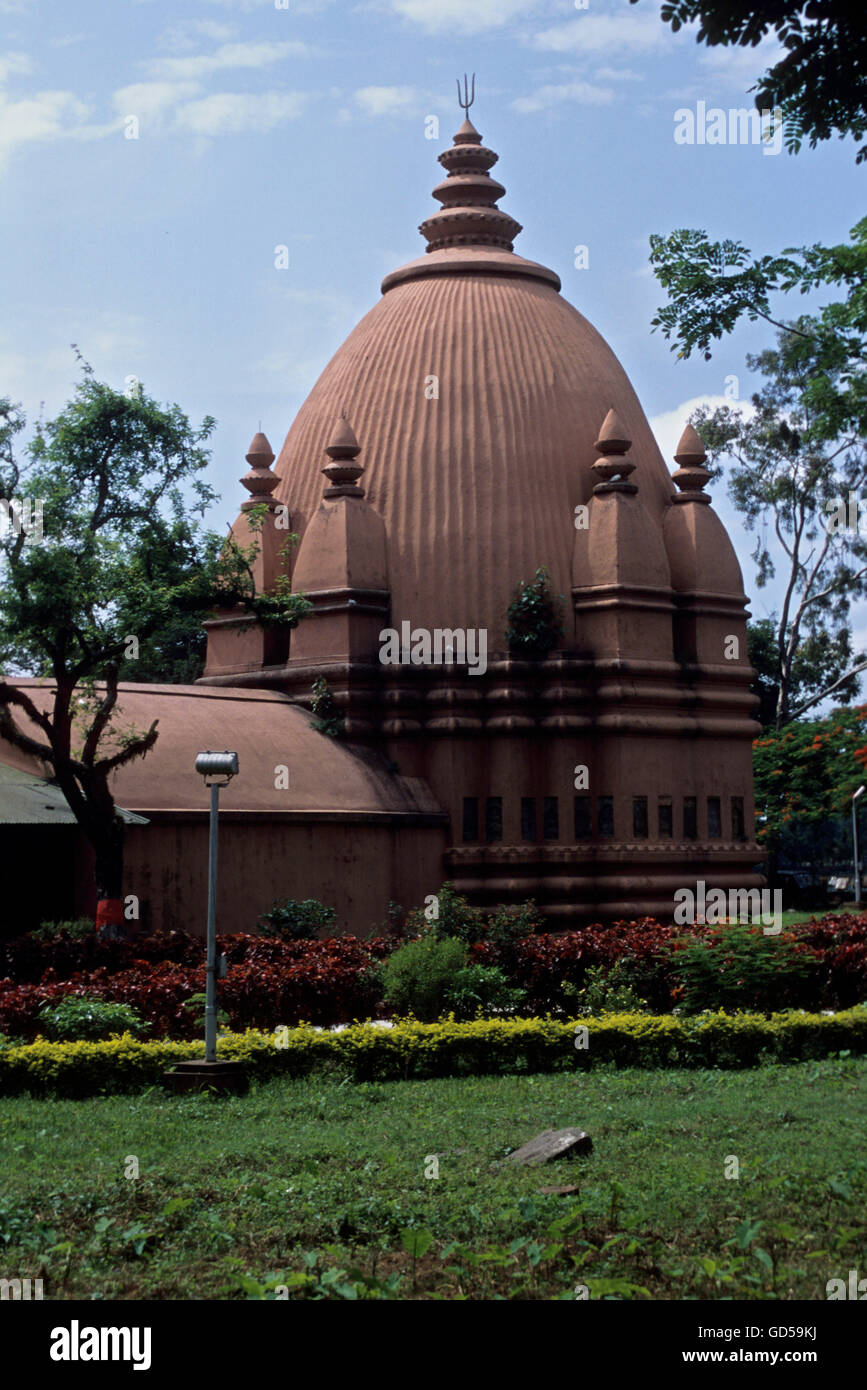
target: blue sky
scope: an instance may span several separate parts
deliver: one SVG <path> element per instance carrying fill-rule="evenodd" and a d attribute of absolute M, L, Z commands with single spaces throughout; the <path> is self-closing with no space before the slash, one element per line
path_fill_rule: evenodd
<path fill-rule="evenodd" d="M 668 460 L 687 415 L 699 402 L 721 398 L 727 376 L 737 374 L 742 397 L 753 388 L 743 358 L 770 342 L 771 329 L 745 325 L 706 362 L 679 362 L 649 323 L 663 296 L 647 266 L 649 233 L 698 226 L 765 252 L 814 241 L 841 241 L 863 211 L 854 142 L 836 140 L 793 157 L 754 145 L 677 145 L 674 112 L 683 107 L 751 107 L 747 91 L 777 50 L 707 50 L 689 29 L 676 36 L 659 20 L 659 0 L 592 0 L 580 11 L 571 0 L 287 0 L 118 1 L 0 0 L 0 236 L 4 310 L 0 324 L 0 390 L 22 401 L 30 414 L 59 409 L 75 379 L 74 341 L 101 377 L 119 385 L 134 374 L 157 399 L 178 401 L 193 419 L 215 415 L 212 480 L 224 499 L 210 519 L 219 530 L 238 512 L 245 450 L 260 421 L 277 451 L 300 403 L 331 355 L 378 296 L 381 276 L 425 249 L 416 225 L 437 208 L 429 193 L 442 174 L 435 158 L 460 123 L 454 77 L 477 71 L 473 120 L 500 157 L 495 173 L 508 191 L 501 205 L 525 226 L 515 249 L 558 270 L 565 294 L 608 339 L 629 373 Z M 770 602 L 754 588 L 750 545 L 717 486 L 716 502 L 736 541 L 757 617 Z M 274 268 L 277 245 L 289 247 L 289 269 Z M 572 265 L 577 244 L 588 246 L 588 269 Z M 439 140 L 426 139 L 426 117 L 439 117 Z"/>

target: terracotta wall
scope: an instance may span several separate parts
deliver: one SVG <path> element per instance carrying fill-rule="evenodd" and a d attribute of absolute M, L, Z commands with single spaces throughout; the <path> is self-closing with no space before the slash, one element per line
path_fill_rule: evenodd
<path fill-rule="evenodd" d="M 435 892 L 441 882 L 445 831 L 437 827 L 404 827 L 368 824 L 233 822 L 227 817 L 220 825 L 218 900 L 218 932 L 256 931 L 257 918 L 279 898 L 315 898 L 337 909 L 336 931 L 362 933 L 385 920 L 390 898 L 408 908 L 422 904 L 424 893 Z M 180 818 L 129 829 L 126 850 L 125 893 L 139 896 L 142 927 L 149 930 L 178 927 L 203 936 L 206 926 L 208 830 L 207 818 Z"/>

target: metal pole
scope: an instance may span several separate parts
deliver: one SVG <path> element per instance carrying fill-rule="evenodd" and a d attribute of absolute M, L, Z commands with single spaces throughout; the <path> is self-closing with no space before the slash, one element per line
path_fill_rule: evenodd
<path fill-rule="evenodd" d="M 852 801 L 852 825 L 855 880 L 855 905 L 861 905 L 861 881 L 857 810 L 858 798 L 856 794 Z"/>
<path fill-rule="evenodd" d="M 215 1063 L 217 1042 L 216 979 L 216 911 L 218 840 L 219 784 L 212 784 L 210 788 L 209 866 L 207 934 L 205 1031 L 206 1061 Z"/>

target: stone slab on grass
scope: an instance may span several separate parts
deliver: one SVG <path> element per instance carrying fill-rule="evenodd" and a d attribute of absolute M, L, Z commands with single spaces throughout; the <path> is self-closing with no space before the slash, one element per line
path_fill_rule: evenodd
<path fill-rule="evenodd" d="M 505 1162 L 533 1166 L 564 1157 L 588 1153 L 592 1150 L 592 1140 L 586 1132 L 577 1128 L 566 1128 L 558 1130 L 548 1130 L 544 1131 L 508 1155 Z"/>

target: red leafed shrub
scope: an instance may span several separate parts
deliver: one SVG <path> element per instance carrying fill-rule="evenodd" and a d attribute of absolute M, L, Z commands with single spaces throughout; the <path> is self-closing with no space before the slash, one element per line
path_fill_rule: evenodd
<path fill-rule="evenodd" d="M 820 952 L 823 1001 L 828 1007 L 844 1008 L 867 1001 L 867 915 L 841 914 L 800 925 L 792 929 L 807 945 Z"/>
<path fill-rule="evenodd" d="M 17 939 L 0 948 L 6 979 L 0 979 L 0 1033 L 15 1037 L 37 1035 L 39 1009 L 70 994 L 88 995 L 132 1005 L 151 1026 L 150 1037 L 196 1038 L 202 1035 L 201 1011 L 184 1008 L 186 1001 L 205 988 L 204 941 L 181 932 L 124 942 Z M 382 1003 L 372 971 L 396 946 L 392 940 L 336 937 L 319 940 L 287 940 L 235 933 L 218 939 L 218 949 L 227 955 L 228 974 L 218 985 L 218 1005 L 227 1013 L 233 1030 L 251 1026 L 269 1029 L 303 1020 L 326 1026 L 372 1015 Z M 556 934 L 534 934 L 509 943 L 507 953 L 490 938 L 470 946 L 471 962 L 503 968 L 511 985 L 525 989 L 527 1011 L 537 1013 L 574 1008 L 574 1000 L 563 994 L 564 981 L 581 989 L 589 967 L 609 967 L 622 958 L 630 963 L 634 989 L 655 1011 L 666 1012 L 679 999 L 677 942 L 704 939 L 712 929 L 674 927 L 648 918 Z M 841 1009 L 867 1000 L 867 915 L 842 914 L 790 928 L 791 935 L 815 961 L 815 997 L 808 1006 Z"/>
<path fill-rule="evenodd" d="M 378 991 L 370 976 L 374 963 L 391 949 L 389 942 L 363 942 L 351 937 L 289 943 L 258 937 L 226 937 L 220 943 L 230 963 L 233 955 L 241 957 L 236 965 L 229 963 L 226 977 L 218 983 L 218 1006 L 228 1014 L 231 1028 L 259 1027 L 269 1029 L 303 1020 L 326 1025 L 368 1016 L 376 1007 Z M 10 1036 L 34 1037 L 38 1031 L 38 1014 L 43 1005 L 69 995 L 89 995 L 130 1005 L 151 1025 L 150 1037 L 197 1038 L 202 1032 L 201 1012 L 185 1008 L 186 1000 L 205 989 L 203 945 L 199 943 L 197 966 L 137 959 L 129 968 L 112 972 L 105 968 L 75 972 L 62 980 L 50 969 L 39 984 L 0 980 L 0 1031 Z"/>
<path fill-rule="evenodd" d="M 204 954 L 204 941 L 182 931 L 158 933 L 128 941 L 101 940 L 94 934 L 76 940 L 61 932 L 55 938 L 44 940 L 27 934 L 0 943 L 0 974 L 23 983 L 40 981 L 47 971 L 53 971 L 59 979 L 68 979 L 78 972 L 102 969 L 112 974 L 128 968 L 137 960 L 193 965 L 199 964 Z"/>
<path fill-rule="evenodd" d="M 526 990 L 530 1007 L 538 1011 L 567 1005 L 561 988 L 565 981 L 580 989 L 590 966 L 608 967 L 625 957 L 635 966 L 636 989 L 654 1010 L 670 1009 L 672 981 L 668 957 L 669 944 L 682 930 L 646 918 L 630 922 L 618 922 L 608 926 L 595 924 L 578 931 L 530 937 L 519 943 L 510 982 Z"/>

